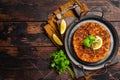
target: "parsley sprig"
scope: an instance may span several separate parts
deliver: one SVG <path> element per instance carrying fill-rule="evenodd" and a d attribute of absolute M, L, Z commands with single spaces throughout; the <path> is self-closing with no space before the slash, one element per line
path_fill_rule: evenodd
<path fill-rule="evenodd" d="M 89 35 L 84 39 L 83 44 L 84 46 L 88 47 L 88 48 L 92 46 L 92 44 L 94 44 L 96 37 L 97 36 Z"/>
<path fill-rule="evenodd" d="M 57 72 L 60 74 L 64 72 L 65 70 L 69 70 L 68 71 L 72 77 L 72 78 L 76 77 L 74 75 L 74 73 L 70 67 L 69 64 L 70 66 L 70 61 L 66 56 L 63 50 L 58 51 L 54 52 L 53 52 L 51 56 L 52 60 L 51 63 L 51 67 L 56 68 Z"/>

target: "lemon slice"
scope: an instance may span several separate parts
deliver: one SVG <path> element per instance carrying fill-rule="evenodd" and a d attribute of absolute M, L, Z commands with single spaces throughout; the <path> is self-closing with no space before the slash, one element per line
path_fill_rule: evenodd
<path fill-rule="evenodd" d="M 64 19 L 62 19 L 60 25 L 60 34 L 64 34 L 64 33 L 66 29 L 66 23 Z"/>
<path fill-rule="evenodd" d="M 56 34 L 53 34 L 53 39 L 58 45 L 62 46 L 63 44 L 61 40 L 60 40 Z"/>
<path fill-rule="evenodd" d="M 92 46 L 93 49 L 96 50 L 100 48 L 101 48 L 101 47 L 103 43 L 102 38 L 98 36 L 97 35 L 94 43 Z"/>

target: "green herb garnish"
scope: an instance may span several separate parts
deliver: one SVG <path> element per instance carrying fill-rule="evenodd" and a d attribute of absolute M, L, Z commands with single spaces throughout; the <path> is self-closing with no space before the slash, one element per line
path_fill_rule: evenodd
<path fill-rule="evenodd" d="M 83 45 L 87 47 L 91 47 L 92 44 L 94 44 L 94 42 L 96 38 L 96 37 L 92 35 L 89 35 L 84 39 L 83 44 Z"/>
<path fill-rule="evenodd" d="M 66 56 L 63 50 L 61 50 L 59 51 L 53 52 L 51 56 L 52 60 L 51 63 L 51 67 L 56 68 L 57 72 L 60 74 L 66 70 L 68 70 L 68 71 L 72 77 L 72 78 L 76 77 L 74 75 L 74 73 L 70 67 L 69 68 L 70 62 L 70 61 Z"/>

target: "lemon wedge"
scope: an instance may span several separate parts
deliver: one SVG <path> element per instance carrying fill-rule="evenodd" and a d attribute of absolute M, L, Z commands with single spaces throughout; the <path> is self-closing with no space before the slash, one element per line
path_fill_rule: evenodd
<path fill-rule="evenodd" d="M 92 46 L 93 50 L 97 50 L 97 49 L 101 48 L 101 47 L 103 43 L 103 41 L 101 37 L 97 36 L 96 37 L 94 44 Z"/>
<path fill-rule="evenodd" d="M 62 46 L 63 44 L 61 40 L 60 40 L 56 34 L 53 34 L 53 39 L 58 45 Z"/>
<path fill-rule="evenodd" d="M 60 25 L 60 34 L 64 34 L 64 33 L 66 29 L 66 23 L 64 19 L 62 19 Z"/>

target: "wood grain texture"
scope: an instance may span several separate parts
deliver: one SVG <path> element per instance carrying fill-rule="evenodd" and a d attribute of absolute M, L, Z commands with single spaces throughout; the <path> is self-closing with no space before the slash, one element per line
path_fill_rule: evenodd
<path fill-rule="evenodd" d="M 50 67 L 50 56 L 52 52 L 57 50 L 57 48 L 55 47 L 32 47 L 28 46 L 28 47 L 0 47 L 0 73 L 1 71 L 0 76 L 1 77 L 4 79 L 8 79 L 10 78 L 14 80 L 14 79 L 17 80 L 29 80 L 27 79 L 33 80 L 37 80 L 35 79 L 39 80 L 39 78 L 41 79 L 46 77 L 47 79 L 49 75 L 49 78 L 54 79 L 57 77 L 58 77 L 56 72 L 51 68 Z M 53 73 L 55 74 L 52 74 Z M 52 77 L 53 76 L 55 77 Z"/>
<path fill-rule="evenodd" d="M 46 23 L 47 22 L 40 22 L 48 19 L 48 15 L 49 15 L 61 5 L 67 2 L 69 0 L 11 0 L 0 0 L 0 80 L 72 80 L 72 79 L 66 70 L 62 75 L 58 75 L 54 69 L 50 68 L 50 57 L 51 53 L 58 50 L 48 38 L 43 28 Z M 108 0 L 78 0 L 85 3 L 89 6 L 90 9 L 103 11 L 105 14 L 104 18 L 106 18 L 109 22 L 110 20 L 112 24 L 115 28 L 119 36 L 119 42 L 120 40 L 120 16 L 117 16 L 120 14 L 120 10 L 119 6 L 115 6 Z M 120 70 L 119 65 L 120 67 L 120 63 L 117 64 L 111 67 L 111 69 L 110 73 L 114 73 L 113 76 L 119 78 L 120 74 L 115 72 Z M 120 57 L 120 44 L 119 46 L 118 54 Z M 99 80 L 98 77 L 93 76 L 94 79 Z M 119 3 L 116 4 L 119 5 Z M 115 0 L 118 1 L 120 0 Z M 104 74 L 107 75 L 109 74 Z"/>
<path fill-rule="evenodd" d="M 58 0 L 53 0 L 55 1 L 51 0 L 43 0 L 45 1 L 39 0 L 33 0 L 35 1 L 31 0 L 18 0 L 20 1 L 12 0 L 14 1 L 8 0 L 0 0 L 0 21 L 12 21 L 10 20 L 15 21 L 36 21 L 43 20 L 47 20 L 47 15 L 48 17 L 49 13 L 51 13 L 61 5 L 67 1 L 62 0 L 64 1 Z"/>
<path fill-rule="evenodd" d="M 48 0 L 43 0 L 45 1 L 37 0 L 25 0 L 27 1 L 23 0 L 18 0 L 20 1 L 12 0 L 13 1 L 9 0 L 0 0 L 0 21 L 37 21 L 46 20 L 48 19 L 48 15 L 52 14 L 52 12 L 58 8 L 59 8 L 59 6 L 63 4 L 68 1 L 70 0 L 54 0 L 56 1 Z M 109 0 L 98 0 L 100 1 L 92 0 L 80 0 L 78 1 L 86 3 L 88 7 L 92 9 L 95 8 L 93 9 L 97 10 L 95 9 L 103 11 L 105 14 L 105 18 L 106 18 L 111 21 L 120 21 L 120 17 L 116 15 L 119 14 L 120 14 L 120 8 L 116 7 L 117 6 L 113 6 Z M 119 3 L 118 4 L 119 6 Z"/>
<path fill-rule="evenodd" d="M 45 23 L 39 22 L 0 22 L 0 46 L 29 46 L 27 45 L 32 46 L 53 46 L 53 45 L 46 35 L 44 29 L 43 31 L 43 27 Z"/>

